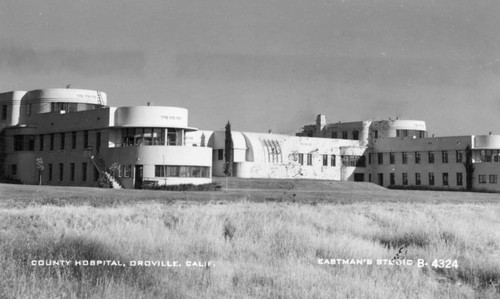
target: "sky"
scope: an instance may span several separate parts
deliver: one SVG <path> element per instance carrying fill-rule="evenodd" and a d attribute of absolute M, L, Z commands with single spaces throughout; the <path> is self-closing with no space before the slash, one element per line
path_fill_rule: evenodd
<path fill-rule="evenodd" d="M 437 136 L 500 133 L 500 3 L 496 0 L 359 0 L 355 1 L 283 0 L 132 0 L 0 0 L 0 92 L 46 88 L 63 88 L 69 83 L 75 88 L 100 90 L 107 93 L 109 106 L 145 105 L 148 101 L 157 106 L 175 106 L 189 109 L 189 125 L 209 131 L 223 129 L 228 120 L 234 130 L 294 134 L 304 125 L 314 123 L 317 114 L 325 114 L 328 122 L 400 118 L 426 121 L 429 133 Z"/>

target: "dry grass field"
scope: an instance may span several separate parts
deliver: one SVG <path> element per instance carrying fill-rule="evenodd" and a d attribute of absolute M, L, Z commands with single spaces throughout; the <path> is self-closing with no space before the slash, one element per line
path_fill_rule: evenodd
<path fill-rule="evenodd" d="M 251 182 L 242 180 L 227 183 L 230 190 L 218 192 L 176 192 L 0 185 L 0 298 L 496 298 L 500 297 L 500 196 L 496 194 L 388 190 L 369 184 L 296 181 L 255 180 Z M 392 259 L 401 247 L 405 247 L 401 261 L 425 260 L 429 265 L 376 265 L 377 259 Z M 325 259 L 373 259 L 373 264 L 352 265 L 324 264 Z M 98 265 L 94 266 L 75 265 L 73 261 L 114 261 L 127 266 Z M 457 267 L 443 268 L 430 265 L 436 259 L 456 261 Z M 52 262 L 61 260 L 72 261 L 69 265 L 33 266 L 32 261 Z M 156 266 L 158 260 L 165 264 L 177 261 L 178 267 Z M 132 266 L 140 261 L 155 263 L 148 266 Z"/>

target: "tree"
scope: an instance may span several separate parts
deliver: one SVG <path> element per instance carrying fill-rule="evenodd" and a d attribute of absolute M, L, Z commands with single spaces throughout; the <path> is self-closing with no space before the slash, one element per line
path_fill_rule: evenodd
<path fill-rule="evenodd" d="M 44 163 L 42 158 L 40 157 L 41 158 L 36 158 L 36 169 L 38 170 L 39 178 L 39 185 L 43 184 L 42 183 L 42 173 L 44 169 Z"/>
<path fill-rule="evenodd" d="M 473 189 L 473 174 L 475 169 L 474 166 L 472 159 L 472 150 L 470 146 L 467 146 L 465 150 L 465 162 L 463 163 L 465 167 L 466 173 L 466 190 L 468 190 L 469 191 Z"/>
<path fill-rule="evenodd" d="M 229 121 L 228 122 L 225 128 L 225 156 L 224 173 L 227 177 L 232 175 L 233 167 L 233 143 L 231 131 L 231 125 Z"/>

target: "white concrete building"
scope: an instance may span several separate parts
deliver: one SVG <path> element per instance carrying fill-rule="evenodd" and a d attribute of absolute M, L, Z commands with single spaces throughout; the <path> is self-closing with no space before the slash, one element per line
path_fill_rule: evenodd
<path fill-rule="evenodd" d="M 143 184 L 165 184 L 172 185 L 188 183 L 199 184 L 211 182 L 212 149 L 205 147 L 196 147 L 186 144 L 185 139 L 186 133 L 198 130 L 188 126 L 188 112 L 185 108 L 155 106 L 113 107 L 107 106 L 106 94 L 99 91 L 75 89 L 43 89 L 26 92 L 17 91 L 0 94 L 0 175 L 21 181 L 27 184 L 38 184 L 39 174 L 35 160 L 40 157 L 43 161 L 42 183 L 52 185 L 83 186 L 97 186 L 99 179 L 105 178 L 116 186 L 120 185 L 126 188 L 141 188 Z"/>
<path fill-rule="evenodd" d="M 367 162 L 365 167 L 359 167 L 354 173 L 365 173 L 364 177 L 359 174 L 355 177 L 348 177 L 347 180 L 374 182 L 383 186 L 419 186 L 431 188 L 466 190 L 468 178 L 472 189 L 483 190 L 500 191 L 500 184 L 498 180 L 500 173 L 500 135 L 480 135 L 437 137 L 427 137 L 425 122 L 421 121 L 403 120 L 362 121 L 356 122 L 327 124 L 325 116 L 319 114 L 315 125 L 305 125 L 303 130 L 296 135 L 325 138 L 337 138 L 359 141 L 359 146 L 364 147 Z M 466 166 L 468 156 L 469 161 L 469 171 Z M 474 169 L 471 173 L 470 168 Z"/>

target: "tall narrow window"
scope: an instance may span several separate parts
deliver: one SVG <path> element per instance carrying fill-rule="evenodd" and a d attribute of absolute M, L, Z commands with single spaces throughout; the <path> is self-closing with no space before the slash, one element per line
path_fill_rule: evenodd
<path fill-rule="evenodd" d="M 346 131 L 342 131 L 342 139 L 348 139 L 348 132 Z"/>
<path fill-rule="evenodd" d="M 331 155 L 331 166 L 336 166 L 336 155 Z"/>
<path fill-rule="evenodd" d="M 44 136 L 43 134 L 39 136 L 39 151 L 43 151 L 44 149 Z"/>
<path fill-rule="evenodd" d="M 218 154 L 218 159 L 219 161 L 224 159 L 224 151 L 223 149 L 219 149 L 217 150 Z"/>
<path fill-rule="evenodd" d="M 404 185 L 408 185 L 408 174 L 406 173 L 402 173 L 402 184 Z"/>
<path fill-rule="evenodd" d="M 53 133 L 51 133 L 50 136 L 50 150 L 53 151 L 54 149 L 55 138 L 55 134 Z"/>
<path fill-rule="evenodd" d="M 421 158 L 421 153 L 419 152 L 415 152 L 415 162 L 416 164 L 420 164 Z"/>
<path fill-rule="evenodd" d="M 84 139 L 83 146 L 84 148 L 88 148 L 89 144 L 89 132 L 90 131 L 86 130 L 84 132 Z"/>
<path fill-rule="evenodd" d="M 299 162 L 300 165 L 304 165 L 303 156 L 302 152 L 301 154 L 300 152 L 298 156 Z"/>
<path fill-rule="evenodd" d="M 390 160 L 390 164 L 395 164 L 395 154 L 394 152 L 390 152 L 389 155 Z"/>
<path fill-rule="evenodd" d="M 48 181 L 52 181 L 53 175 L 53 164 L 48 164 Z"/>
<path fill-rule="evenodd" d="M 496 175 L 489 175 L 489 183 L 492 184 L 496 184 L 498 180 L 498 176 Z"/>
<path fill-rule="evenodd" d="M 442 150 L 442 163 L 448 163 L 448 153 L 445 149 L 443 152 Z"/>
<path fill-rule="evenodd" d="M 77 133 L 78 132 L 74 131 L 72 133 L 72 149 L 76 149 L 77 137 Z"/>
<path fill-rule="evenodd" d="M 323 155 L 323 166 L 328 166 L 328 155 Z"/>
<path fill-rule="evenodd" d="M 458 163 L 462 163 L 463 161 L 463 151 L 461 150 L 457 150 L 456 153 L 456 162 Z"/>
<path fill-rule="evenodd" d="M 443 173 L 443 186 L 448 186 L 449 184 L 448 177 L 448 173 Z"/>
<path fill-rule="evenodd" d="M 381 165 L 383 164 L 383 153 L 379 153 L 377 154 L 378 158 L 378 164 Z"/>
<path fill-rule="evenodd" d="M 75 180 L 75 163 L 70 163 L 70 180 L 73 181 Z"/>
<path fill-rule="evenodd" d="M 432 173 L 429 173 L 429 185 L 432 186 L 435 184 L 434 173 L 430 172 Z"/>
<path fill-rule="evenodd" d="M 83 162 L 82 165 L 82 181 L 85 181 L 83 182 L 87 181 L 87 167 L 88 167 L 86 162 Z"/>
<path fill-rule="evenodd" d="M 312 154 L 307 154 L 307 165 L 312 165 Z"/>
<path fill-rule="evenodd" d="M 64 177 L 64 165 L 63 163 L 59 163 L 59 181 L 63 181 Z"/>
<path fill-rule="evenodd" d="M 407 164 L 408 162 L 408 153 L 406 152 L 402 152 L 402 164 Z"/>
<path fill-rule="evenodd" d="M 63 150 L 65 149 L 65 133 L 60 133 L 60 149 Z"/>
<path fill-rule="evenodd" d="M 417 186 L 421 185 L 421 174 L 419 173 L 415 173 L 415 183 Z"/>
<path fill-rule="evenodd" d="M 457 186 L 462 186 L 463 184 L 463 174 L 459 172 L 460 173 L 456 173 L 456 176 Z"/>
<path fill-rule="evenodd" d="M 429 164 L 433 164 L 434 162 L 434 153 L 433 151 L 429 151 L 428 154 L 428 162 Z"/>
<path fill-rule="evenodd" d="M 352 134 L 353 138 L 351 139 L 355 140 L 359 140 L 359 131 L 355 130 L 355 132 L 354 130 Z"/>
<path fill-rule="evenodd" d="M 379 138 L 378 134 L 378 130 L 375 130 L 374 133 L 374 137 L 375 139 Z"/>
<path fill-rule="evenodd" d="M 7 105 L 2 105 L 2 120 L 6 120 L 7 118 Z"/>

